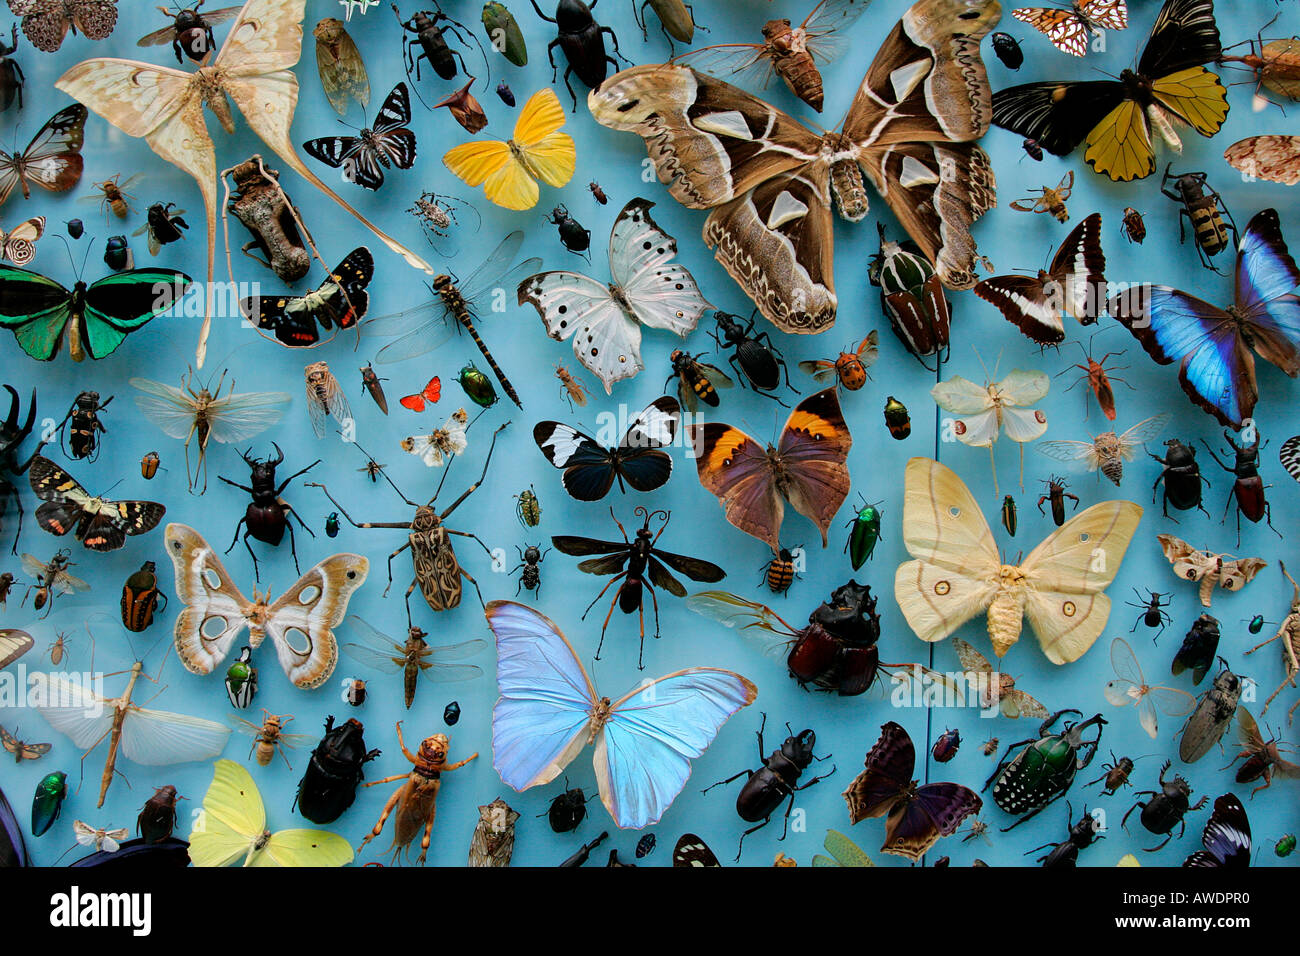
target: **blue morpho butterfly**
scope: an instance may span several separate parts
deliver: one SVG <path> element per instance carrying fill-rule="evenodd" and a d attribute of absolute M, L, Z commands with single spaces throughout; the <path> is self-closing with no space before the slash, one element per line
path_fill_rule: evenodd
<path fill-rule="evenodd" d="M 755 700 L 758 688 L 746 678 L 727 670 L 703 667 L 689 668 L 641 684 L 615 702 L 598 694 L 569 641 L 548 617 L 519 603 L 498 600 L 488 603 L 485 616 L 497 639 L 499 696 L 493 711 L 493 762 L 503 782 L 520 792 L 556 779 L 589 741 L 595 744 L 593 762 L 601 800 L 619 828 L 639 829 L 658 822 L 685 785 L 691 770 L 690 760 L 701 755 L 730 716 Z"/>
<path fill-rule="evenodd" d="M 1293 378 L 1300 374 L 1300 298 L 1292 292 L 1300 283 L 1300 271 L 1286 248 L 1275 209 L 1265 209 L 1253 217 L 1238 248 L 1234 303 L 1225 310 L 1170 287 L 1155 285 L 1138 286 L 1111 300 L 1108 310 L 1134 334 L 1148 354 L 1162 366 L 1180 361 L 1179 381 L 1191 400 L 1226 426 L 1240 429 L 1253 412 L 1258 398 L 1255 362 L 1252 350 Z"/>
<path fill-rule="evenodd" d="M 1233 794 L 1227 793 L 1216 799 L 1211 817 L 1205 827 L 1202 838 L 1204 849 L 1192 853 L 1183 863 L 1183 867 L 1205 867 L 1236 868 L 1249 866 L 1251 855 L 1251 831 L 1246 813 L 1239 799 Z"/>
<path fill-rule="evenodd" d="M 89 285 L 79 279 L 70 291 L 51 278 L 13 266 L 0 264 L 0 326 L 12 330 L 23 350 L 34 359 L 48 362 L 57 356 L 66 328 L 70 354 L 75 361 L 104 358 L 118 348 L 127 335 L 173 307 L 191 284 L 190 277 L 176 270 L 161 268 L 128 270 L 111 275 Z"/>

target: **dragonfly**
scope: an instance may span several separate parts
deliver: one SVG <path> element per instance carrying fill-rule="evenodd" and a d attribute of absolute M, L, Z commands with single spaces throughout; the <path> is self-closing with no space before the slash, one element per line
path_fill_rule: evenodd
<path fill-rule="evenodd" d="M 452 645 L 433 647 L 425 641 L 426 633 L 418 627 L 411 626 L 404 644 L 376 629 L 355 614 L 348 618 L 348 624 L 360 638 L 360 643 L 345 643 L 342 648 L 345 654 L 362 663 L 387 672 L 403 672 L 406 709 L 410 709 L 415 698 L 418 675 L 432 682 L 455 682 L 476 678 L 484 672 L 477 665 L 449 663 L 478 654 L 488 646 L 487 640 L 473 639 Z"/>
<path fill-rule="evenodd" d="M 368 333 L 379 336 L 400 336 L 379 350 L 375 361 L 382 364 L 395 363 L 422 355 L 446 342 L 454 329 L 463 328 L 470 335 L 507 395 L 521 409 L 522 404 L 514 388 L 479 335 L 474 321 L 480 312 L 489 308 L 484 301 L 498 289 L 513 290 L 525 276 L 533 274 L 542 267 L 542 259 L 533 257 L 512 266 L 524 239 L 523 231 L 516 230 L 505 237 L 492 253 L 462 282 L 453 274 L 439 274 L 429 288 L 433 299 L 415 308 L 371 319 L 364 323 Z M 440 319 L 445 327 L 435 328 Z"/>

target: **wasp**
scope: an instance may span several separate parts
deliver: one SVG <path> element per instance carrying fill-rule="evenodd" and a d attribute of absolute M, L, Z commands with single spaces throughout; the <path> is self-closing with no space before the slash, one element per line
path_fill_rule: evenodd
<path fill-rule="evenodd" d="M 576 378 L 561 364 L 555 366 L 556 376 L 562 384 L 564 396 L 568 401 L 572 410 L 575 404 L 579 407 L 585 407 L 587 403 L 587 394 L 586 385 Z"/>

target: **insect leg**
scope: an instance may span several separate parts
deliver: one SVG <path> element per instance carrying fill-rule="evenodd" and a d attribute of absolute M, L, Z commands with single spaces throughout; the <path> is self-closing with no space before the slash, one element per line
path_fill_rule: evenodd
<path fill-rule="evenodd" d="M 383 593 L 386 598 L 393 582 L 391 563 L 394 557 L 395 557 L 411 546 L 408 538 L 408 541 L 389 555 L 387 564 L 388 570 L 388 585 Z"/>
<path fill-rule="evenodd" d="M 372 839 L 380 835 L 386 821 L 407 787 L 403 786 L 396 789 L 388 800 L 378 820 L 368 835 L 364 839 L 357 849 L 358 854 Z M 394 777 L 375 781 L 367 786 L 390 781 L 398 778 Z M 404 777 L 407 775 L 398 775 Z"/>

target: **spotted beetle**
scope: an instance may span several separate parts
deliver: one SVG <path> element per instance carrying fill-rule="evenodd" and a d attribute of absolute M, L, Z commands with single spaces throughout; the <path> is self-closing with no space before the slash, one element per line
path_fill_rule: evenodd
<path fill-rule="evenodd" d="M 1083 715 L 1073 708 L 1055 712 L 1040 725 L 1039 736 L 1009 745 L 1005 755 L 984 785 L 984 790 L 993 785 L 992 799 L 1002 809 L 1011 814 L 1025 814 L 1003 832 L 1010 830 L 1034 816 L 1068 791 L 1078 771 L 1088 765 L 1095 755 L 1101 736 L 1101 728 L 1108 722 L 1099 714 L 1078 724 L 1066 722 L 1063 732 L 1052 733 L 1051 728 L 1063 714 Z M 1095 723 L 1099 733 L 1091 740 L 1083 740 L 1083 731 Z M 1011 752 L 1020 747 L 1024 748 L 1011 759 Z M 1087 750 L 1086 756 L 1079 756 L 1082 750 Z"/>

